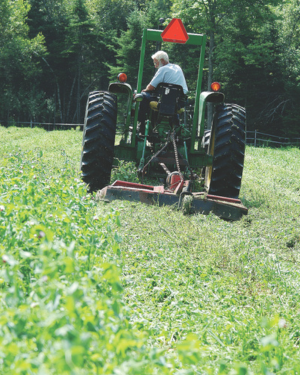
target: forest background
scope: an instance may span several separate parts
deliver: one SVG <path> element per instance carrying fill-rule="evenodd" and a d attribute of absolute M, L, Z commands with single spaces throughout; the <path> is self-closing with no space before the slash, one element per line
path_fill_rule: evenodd
<path fill-rule="evenodd" d="M 188 33 L 202 33 L 208 36 L 203 89 L 207 89 L 212 79 L 220 82 L 227 101 L 246 106 L 249 131 L 256 129 L 280 136 L 300 137 L 300 116 L 298 102 L 300 98 L 300 0 L 136 0 L 0 0 L 0 120 L 2 124 L 25 121 L 44 122 L 83 123 L 86 99 L 89 92 L 97 89 L 106 90 L 109 82 L 115 81 L 117 72 L 124 71 L 128 76 L 128 82 L 135 88 L 137 79 L 142 32 L 143 28 L 158 28 L 160 18 L 165 18 L 164 28 L 173 17 L 181 18 Z M 167 43 L 162 46 L 169 53 L 171 62 L 178 63 L 183 67 L 189 88 L 190 102 L 194 99 L 199 56 L 198 48 Z M 147 84 L 154 72 L 151 56 L 156 46 L 148 44 L 143 85 Z"/>

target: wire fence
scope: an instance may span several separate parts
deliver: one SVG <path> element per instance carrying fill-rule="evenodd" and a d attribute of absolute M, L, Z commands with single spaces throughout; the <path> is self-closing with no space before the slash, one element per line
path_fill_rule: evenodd
<path fill-rule="evenodd" d="M 79 126 L 82 130 L 84 124 L 77 124 L 71 123 L 73 124 L 63 123 L 58 123 L 54 122 L 50 123 L 32 122 L 34 121 L 26 122 L 6 121 L 4 121 L 0 120 L 0 125 L 6 126 L 7 127 L 11 126 L 22 127 L 28 127 L 32 128 L 37 127 L 41 127 L 49 131 L 56 130 L 62 130 L 65 128 L 74 128 L 74 129 Z"/>
<path fill-rule="evenodd" d="M 267 146 L 272 147 L 293 146 L 300 146 L 300 138 L 294 138 L 282 137 L 264 133 L 263 133 L 256 130 L 252 131 L 247 131 L 246 137 L 246 141 L 247 145 L 251 145 L 255 147 L 262 147 L 262 146 L 266 147 Z"/>
<path fill-rule="evenodd" d="M 258 147 L 277 147 L 296 146 L 300 147 L 300 138 L 294 138 L 282 137 L 274 135 L 263 133 L 256 130 L 252 131 L 247 131 L 246 136 L 246 144 L 251 146 Z M 41 127 L 49 131 L 56 130 L 63 130 L 67 128 L 74 128 L 80 127 L 80 129 L 83 129 L 84 124 L 74 124 L 58 123 L 54 123 L 28 122 L 2 121 L 0 119 L 0 125 L 9 126 L 26 127 L 30 127 L 32 128 L 37 127 Z"/>

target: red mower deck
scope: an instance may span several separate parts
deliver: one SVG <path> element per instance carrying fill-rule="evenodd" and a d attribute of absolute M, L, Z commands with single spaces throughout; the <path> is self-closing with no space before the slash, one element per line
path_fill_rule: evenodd
<path fill-rule="evenodd" d="M 195 213 L 208 214 L 211 212 L 221 218 L 229 220 L 239 220 L 242 216 L 247 214 L 248 210 L 239 199 L 230 198 L 211 195 L 204 193 L 181 192 L 180 194 L 175 194 L 173 191 L 165 189 L 163 185 L 159 186 L 153 186 L 116 180 L 112 185 L 107 186 L 98 192 L 98 198 L 110 201 L 120 199 L 160 206 L 169 205 L 182 209 L 187 213 Z"/>

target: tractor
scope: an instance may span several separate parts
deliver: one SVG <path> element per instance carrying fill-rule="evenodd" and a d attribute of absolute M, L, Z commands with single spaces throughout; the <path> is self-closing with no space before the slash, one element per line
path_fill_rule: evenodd
<path fill-rule="evenodd" d="M 163 181 L 166 190 L 178 196 L 183 193 L 191 195 L 200 186 L 205 195 L 222 197 L 237 204 L 241 185 L 244 161 L 246 125 L 246 113 L 244 108 L 235 104 L 224 104 L 225 95 L 220 92 L 220 86 L 216 81 L 212 84 L 211 91 L 201 91 L 206 41 L 206 36 L 202 34 L 187 33 L 180 19 L 174 19 L 164 30 L 144 29 L 142 39 L 137 85 L 135 92 L 127 81 L 126 73 L 119 74 L 118 81 L 110 84 L 107 91 L 93 91 L 88 95 L 83 133 L 81 164 L 82 180 L 87 183 L 91 192 L 100 190 L 109 185 L 113 166 L 120 160 L 136 162 L 137 170 L 143 181 L 144 175 L 153 176 Z M 151 108 L 146 123 L 144 134 L 139 134 L 138 123 L 138 111 L 140 105 L 146 41 L 183 43 L 200 47 L 200 57 L 195 96 L 195 104 L 193 110 L 187 115 L 187 99 L 180 86 L 164 83 L 160 84 L 155 90 L 159 100 L 150 103 Z M 117 98 L 120 94 L 127 98 L 127 103 L 121 141 L 115 146 L 115 138 L 117 126 Z M 206 103 L 212 103 L 214 112 L 212 124 L 205 124 Z"/>

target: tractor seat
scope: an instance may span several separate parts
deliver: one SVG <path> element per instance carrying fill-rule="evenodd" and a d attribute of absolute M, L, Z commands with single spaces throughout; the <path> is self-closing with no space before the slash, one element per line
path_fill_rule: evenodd
<path fill-rule="evenodd" d="M 154 111 L 158 111 L 159 115 L 166 116 L 172 116 L 178 113 L 184 112 L 185 98 L 183 91 L 182 86 L 168 83 L 160 83 L 157 87 L 155 91 L 158 95 L 158 102 L 150 102 L 150 106 Z"/>

